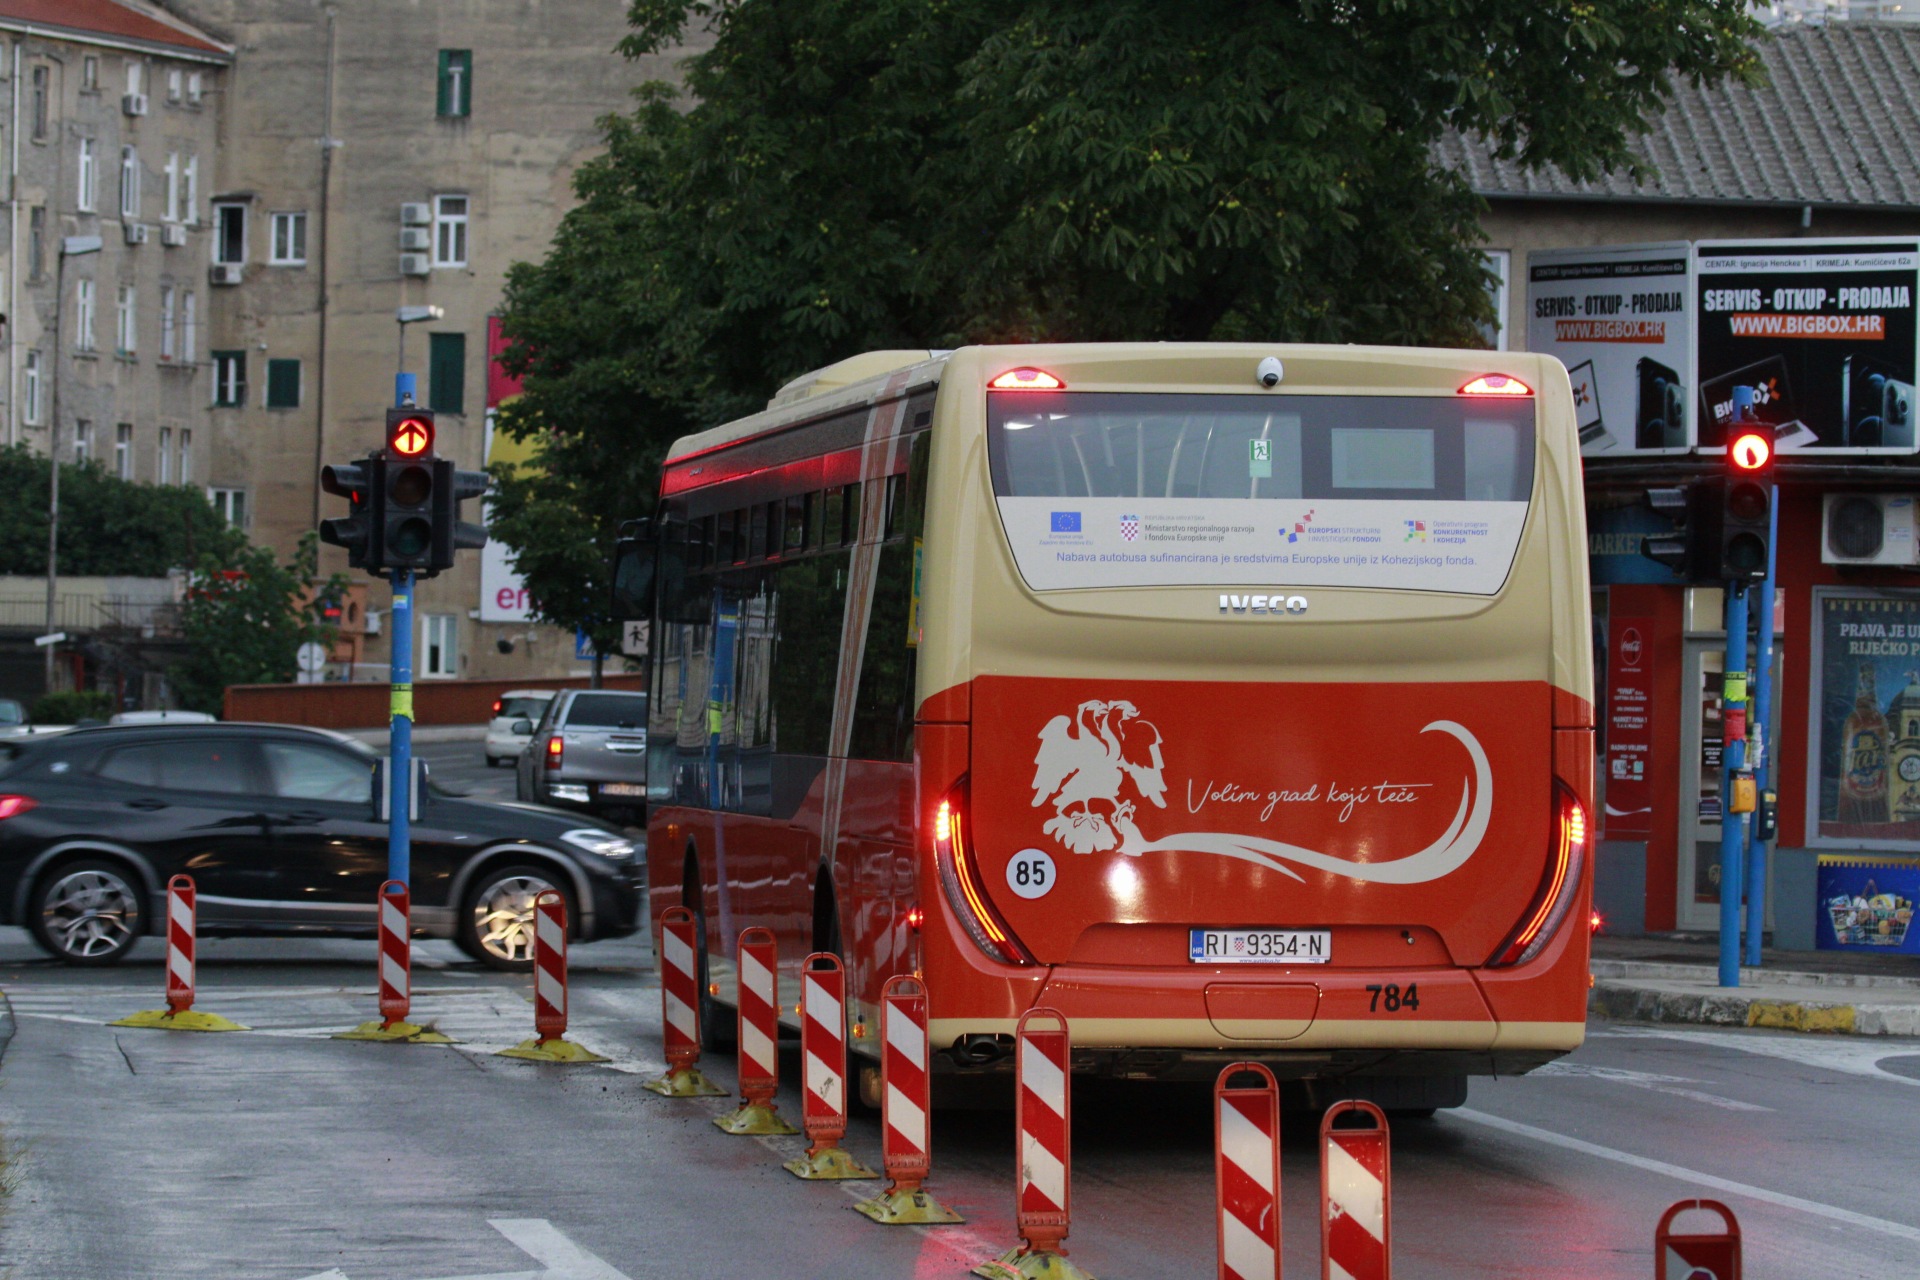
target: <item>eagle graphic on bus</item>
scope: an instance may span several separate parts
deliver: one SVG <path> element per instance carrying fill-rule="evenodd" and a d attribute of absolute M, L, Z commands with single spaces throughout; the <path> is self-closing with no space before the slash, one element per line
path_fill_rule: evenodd
<path fill-rule="evenodd" d="M 1165 810 L 1165 762 L 1160 731 L 1130 700 L 1083 701 L 1072 716 L 1055 715 L 1040 732 L 1033 782 L 1033 807 L 1053 805 L 1054 813 L 1042 830 L 1074 854 L 1114 851 L 1136 858 L 1151 853 L 1205 854 L 1246 861 L 1296 880 L 1304 879 L 1294 867 L 1306 867 L 1363 882 L 1387 884 L 1418 884 L 1436 880 L 1457 870 L 1477 851 L 1491 821 L 1493 790 L 1490 762 L 1482 745 L 1469 729 L 1452 720 L 1435 720 L 1420 731 L 1448 735 L 1464 748 L 1472 771 L 1463 782 L 1458 807 L 1442 835 L 1424 849 L 1386 860 L 1359 862 L 1265 837 L 1230 832 L 1187 832 L 1150 839 L 1134 822 L 1142 801 Z"/>

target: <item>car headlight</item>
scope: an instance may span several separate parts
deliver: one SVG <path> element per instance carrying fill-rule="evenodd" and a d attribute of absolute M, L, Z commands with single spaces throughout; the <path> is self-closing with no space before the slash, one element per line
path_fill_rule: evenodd
<path fill-rule="evenodd" d="M 575 829 L 562 834 L 561 839 L 577 848 L 609 859 L 620 860 L 632 857 L 635 851 L 631 842 L 615 834 L 597 829 Z"/>

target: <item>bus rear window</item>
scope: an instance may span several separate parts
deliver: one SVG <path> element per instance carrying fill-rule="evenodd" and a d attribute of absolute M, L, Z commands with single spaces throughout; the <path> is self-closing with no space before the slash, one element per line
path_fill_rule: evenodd
<path fill-rule="evenodd" d="M 1440 397 L 1219 395 L 1082 392 L 1014 392 L 989 395 L 989 458 L 1001 516 L 1022 575 L 1035 590 L 1081 587 L 1326 585 L 1494 594 L 1505 580 L 1525 520 L 1534 472 L 1534 403 Z"/>

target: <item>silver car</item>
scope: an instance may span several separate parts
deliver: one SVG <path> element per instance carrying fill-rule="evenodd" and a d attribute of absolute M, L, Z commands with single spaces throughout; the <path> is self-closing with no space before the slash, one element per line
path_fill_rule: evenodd
<path fill-rule="evenodd" d="M 589 812 L 634 825 L 644 825 L 646 800 L 647 694 L 640 692 L 601 690 L 562 690 L 536 725 L 530 725 L 530 742 L 517 763 L 516 794 L 520 800 Z"/>
<path fill-rule="evenodd" d="M 495 701 L 485 736 L 485 757 L 489 767 L 510 763 L 518 758 L 530 741 L 532 724 L 541 718 L 555 696 L 556 691 L 549 689 L 508 690 Z"/>

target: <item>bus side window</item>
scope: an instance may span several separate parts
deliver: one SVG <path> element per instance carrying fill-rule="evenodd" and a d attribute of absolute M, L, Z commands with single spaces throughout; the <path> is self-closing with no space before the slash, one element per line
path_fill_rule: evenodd
<path fill-rule="evenodd" d="M 887 761 L 912 760 L 917 650 L 908 624 L 912 608 L 915 544 L 922 534 L 922 513 L 930 452 L 928 436 L 924 432 L 913 439 L 907 474 L 889 477 L 885 496 L 891 526 L 889 539 L 879 549 L 871 617 L 868 625 L 848 755 L 852 758 Z"/>
<path fill-rule="evenodd" d="M 859 542 L 862 523 L 863 486 L 859 481 L 843 486 L 842 523 L 839 540 L 842 545 L 851 545 Z"/>
<path fill-rule="evenodd" d="M 757 503 L 746 513 L 749 524 L 749 544 L 743 558 L 749 560 L 758 560 L 765 559 L 769 553 L 769 530 L 767 505 Z"/>

